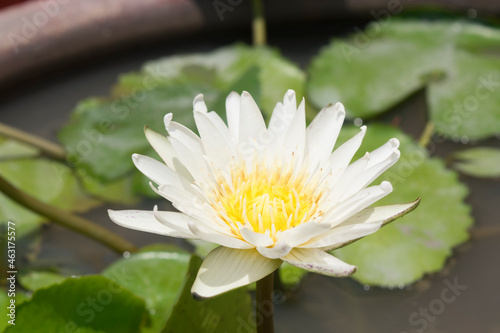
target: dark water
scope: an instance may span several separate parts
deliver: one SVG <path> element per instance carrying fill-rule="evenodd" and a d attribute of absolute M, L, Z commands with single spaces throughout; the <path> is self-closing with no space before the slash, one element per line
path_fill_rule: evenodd
<path fill-rule="evenodd" d="M 298 291 L 289 299 L 276 307 L 276 332 L 405 333 L 421 332 L 434 333 L 500 333 L 500 244 L 498 206 L 500 199 L 500 182 L 463 177 L 460 179 L 469 186 L 471 193 L 467 200 L 473 207 L 473 215 L 476 221 L 474 231 L 481 235 L 456 249 L 443 272 L 425 278 L 409 288 L 392 290 L 373 288 L 368 290 L 352 279 L 335 279 L 313 274 L 305 278 Z M 194 37 L 123 52 L 110 57 L 86 60 L 74 68 L 41 79 L 36 83 L 10 91 L 0 106 L 0 121 L 55 140 L 55 132 L 64 124 L 77 101 L 93 95 L 106 95 L 120 73 L 138 69 L 144 61 L 172 54 L 205 51 L 239 40 L 249 40 L 247 31 L 234 31 L 225 35 Z M 83 273 L 97 273 L 118 257 L 102 246 L 84 237 L 54 225 L 44 227 L 42 244 L 36 265 L 55 264 L 68 272 Z M 271 45 L 279 47 L 285 55 L 303 67 L 334 34 L 339 35 L 353 31 L 354 23 L 341 23 L 340 25 L 324 24 L 275 28 L 270 34 L 269 40 Z M 396 112 L 401 114 L 401 126 L 407 132 L 417 138 L 425 125 L 424 92 L 418 92 L 385 117 L 390 120 Z M 139 245 L 169 241 L 180 241 L 118 227 L 111 222 L 106 213 L 106 208 L 119 209 L 124 207 L 115 206 L 96 209 L 84 215 Z M 447 142 L 437 145 L 435 155 L 445 157 L 452 151 L 464 147 L 458 143 Z M 485 141 L 486 145 L 499 146 L 499 139 Z M 144 209 L 150 209 L 155 201 L 146 201 L 142 205 Z"/>

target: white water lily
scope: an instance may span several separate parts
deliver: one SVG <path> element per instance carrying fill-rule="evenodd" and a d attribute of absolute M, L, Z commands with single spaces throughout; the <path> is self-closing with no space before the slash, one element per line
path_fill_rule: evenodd
<path fill-rule="evenodd" d="M 179 123 L 172 122 L 172 113 L 164 117 L 168 138 L 147 128 L 145 132 L 147 139 L 164 162 L 134 153 L 133 160 L 137 168 L 157 185 L 153 190 L 171 202 L 181 212 L 159 211 L 156 206 L 153 211 L 109 211 L 109 216 L 115 223 L 130 228 L 175 237 L 199 239 L 222 245 L 209 253 L 202 264 L 192 288 L 192 294 L 201 297 L 210 297 L 261 279 L 276 270 L 284 261 L 312 272 L 338 277 L 351 275 L 357 268 L 325 252 L 340 247 L 376 231 L 383 225 L 403 215 L 416 207 L 418 200 L 412 203 L 378 207 L 368 207 L 392 191 L 391 183 L 385 181 L 378 185 L 368 187 L 377 177 L 396 162 L 400 156 L 398 139 L 392 139 L 382 146 L 350 164 L 361 143 L 366 130 L 364 125 L 359 133 L 332 152 L 345 116 L 343 104 L 329 105 L 322 109 L 310 125 L 306 127 L 304 99 L 297 108 L 294 91 L 288 90 L 282 102 L 277 104 L 267 127 L 257 105 L 249 93 L 231 93 L 226 100 L 227 125 L 215 112 L 208 112 L 201 93 L 193 100 L 194 116 L 200 137 Z"/>

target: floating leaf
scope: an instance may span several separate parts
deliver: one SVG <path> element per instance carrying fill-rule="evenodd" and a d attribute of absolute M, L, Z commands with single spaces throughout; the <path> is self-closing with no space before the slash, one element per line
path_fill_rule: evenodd
<path fill-rule="evenodd" d="M 419 89 L 427 86 L 429 112 L 438 132 L 448 137 L 466 136 L 474 140 L 500 133 L 500 56 L 500 30 L 464 22 L 449 22 L 403 21 L 393 20 L 377 26 L 380 30 L 373 29 L 358 33 L 347 40 L 336 39 L 327 47 L 320 54 L 312 63 L 309 70 L 311 78 L 308 84 L 308 94 L 314 103 L 321 107 L 333 101 L 342 101 L 351 117 L 370 117 L 381 113 L 394 106 Z"/>
<path fill-rule="evenodd" d="M 116 282 L 138 296 L 142 298 L 146 301 L 146 307 L 151 315 L 152 323 L 150 327 L 144 327 L 143 332 L 159 332 L 166 322 L 169 317 L 175 302 L 181 290 L 189 264 L 190 254 L 186 253 L 170 252 L 144 252 L 142 253 L 134 254 L 128 258 L 117 261 L 105 270 L 102 275 Z"/>
<path fill-rule="evenodd" d="M 255 332 L 254 321 L 252 314 L 252 304 L 250 296 L 244 287 L 223 294 L 207 300 L 199 301 L 195 301 L 191 294 L 191 288 L 196 276 L 202 261 L 199 257 L 193 256 L 190 263 L 188 273 L 188 277 L 184 284 L 183 289 L 172 311 L 172 313 L 162 333 L 193 332 L 215 333 L 222 332 L 246 332 L 250 333 Z"/>
<path fill-rule="evenodd" d="M 268 114 L 272 111 L 276 102 L 282 99 L 287 89 L 295 89 L 299 97 L 303 94 L 305 75 L 300 69 L 281 57 L 276 51 L 265 48 L 254 48 L 241 45 L 235 45 L 204 54 L 199 54 L 170 57 L 146 63 L 141 72 L 122 75 L 110 98 L 92 98 L 80 102 L 73 114 L 70 123 L 58 134 L 68 153 L 68 160 L 78 168 L 82 168 L 92 176 L 108 181 L 123 177 L 134 169 L 130 156 L 134 153 L 154 154 L 143 134 L 143 126 L 147 125 L 159 132 L 166 133 L 161 120 L 166 113 L 173 113 L 174 120 L 194 129 L 194 121 L 192 113 L 192 100 L 198 93 L 203 93 L 208 107 L 225 117 L 225 97 L 232 90 L 248 90 Z"/>
<path fill-rule="evenodd" d="M 33 271 L 26 274 L 19 276 L 19 281 L 23 288 L 28 290 L 33 291 L 63 282 L 67 278 L 59 274 L 53 272 L 39 271 Z"/>
<path fill-rule="evenodd" d="M 476 148 L 472 148 L 458 152 L 453 154 L 453 157 L 460 161 L 453 164 L 454 168 L 463 173 L 471 176 L 483 178 L 487 178 L 500 177 L 500 149 L 491 147 L 478 147 Z"/>
<path fill-rule="evenodd" d="M 297 286 L 300 282 L 309 272 L 305 270 L 287 263 L 288 262 L 283 262 L 279 269 L 279 276 L 283 285 L 287 288 L 291 288 Z"/>
<path fill-rule="evenodd" d="M 88 276 L 79 278 L 70 278 L 61 283 L 36 291 L 31 299 L 18 307 L 16 313 L 16 325 L 8 327 L 5 332 L 9 333 L 22 332 L 69 332 L 100 333 L 104 332 L 109 333 L 136 333 L 140 331 L 141 324 L 146 317 L 144 301 L 116 283 L 101 276 Z"/>
<path fill-rule="evenodd" d="M 8 322 L 15 318 L 14 313 L 11 317 L 11 311 L 13 307 L 11 302 L 11 298 L 8 293 L 7 293 L 2 290 L 0 293 L 0 318 L 3 318 L 0 321 L 0 332 L 4 332 L 4 329 L 9 326 L 17 321 Z M 15 300 L 14 305 L 16 308 L 30 297 L 20 290 L 16 290 L 14 300 Z"/>
<path fill-rule="evenodd" d="M 415 144 L 413 140 L 398 130 L 389 126 L 372 124 L 368 129 L 363 144 L 358 152 L 357 157 L 380 146 L 390 138 L 397 137 L 400 141 L 401 158 L 398 162 L 373 183 L 378 185 L 383 179 L 392 182 L 395 191 L 376 203 L 377 206 L 409 202 L 421 197 L 422 201 L 416 210 L 362 240 L 335 251 L 334 254 L 345 261 L 358 266 L 358 271 L 352 276 L 361 283 L 382 286 L 395 286 L 412 283 L 427 273 L 439 271 L 452 253 L 453 247 L 468 240 L 467 230 L 473 223 L 469 206 L 463 202 L 468 192 L 466 187 L 458 181 L 457 173 L 445 168 L 443 161 L 437 158 L 429 158 L 427 152 Z M 347 128 L 342 131 L 339 143 L 351 137 L 360 130 L 353 128 Z"/>
<path fill-rule="evenodd" d="M 25 192 L 44 202 L 66 210 L 70 210 L 80 212 L 87 210 L 98 205 L 98 201 L 90 198 L 82 191 L 76 179 L 69 168 L 62 164 L 44 159 L 24 159 L 4 161 L 0 163 L 0 174 L 15 186 Z M 30 211 L 18 204 L 14 202 L 2 193 L 0 193 L 0 223 L 5 224 L 9 221 L 16 221 L 16 236 L 20 237 L 37 229 L 44 218 Z"/>
<path fill-rule="evenodd" d="M 33 157 L 38 155 L 39 153 L 37 149 L 33 147 L 20 142 L 15 140 L 5 138 L 0 136 L 0 161 L 10 159 L 15 159 Z"/>
<path fill-rule="evenodd" d="M 108 202 L 131 205 L 137 202 L 140 199 L 134 194 L 135 190 L 134 186 L 135 182 L 133 177 L 126 177 L 114 181 L 103 183 L 97 179 L 88 175 L 85 176 L 81 175 L 82 185 L 86 192 L 97 198 Z M 76 173 L 82 173 L 83 169 L 77 169 Z"/>

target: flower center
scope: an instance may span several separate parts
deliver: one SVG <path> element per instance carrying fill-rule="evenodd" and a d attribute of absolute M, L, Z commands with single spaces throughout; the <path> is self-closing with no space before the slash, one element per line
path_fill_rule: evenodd
<path fill-rule="evenodd" d="M 218 185 L 217 203 L 214 207 L 226 224 L 228 224 L 236 235 L 241 236 L 238 224 L 249 226 L 254 231 L 260 233 L 269 233 L 274 240 L 277 232 L 287 230 L 307 221 L 318 214 L 317 203 L 321 196 L 315 192 L 316 186 L 303 175 L 293 176 L 291 172 L 284 172 L 279 168 L 271 170 L 261 166 L 255 166 L 250 173 L 246 172 L 246 168 L 239 168 L 231 173 L 232 183 L 230 187 L 225 181 L 220 181 Z"/>

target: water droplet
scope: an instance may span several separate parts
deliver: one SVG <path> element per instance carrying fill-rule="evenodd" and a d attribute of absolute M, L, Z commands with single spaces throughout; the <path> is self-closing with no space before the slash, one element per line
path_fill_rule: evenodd
<path fill-rule="evenodd" d="M 129 258 L 130 256 L 130 252 L 129 251 L 125 251 L 125 253 L 124 251 L 122 255 L 123 257 L 124 258 Z"/>
<path fill-rule="evenodd" d="M 405 284 L 401 283 L 398 285 L 399 290 L 400 289 L 404 289 L 405 288 Z"/>
<path fill-rule="evenodd" d="M 463 136 L 460 138 L 460 142 L 463 144 L 465 144 L 469 143 L 469 138 L 467 136 Z"/>
<path fill-rule="evenodd" d="M 362 126 L 363 124 L 363 120 L 360 118 L 355 118 L 354 121 L 354 125 L 358 127 Z"/>
<path fill-rule="evenodd" d="M 458 135 L 453 135 L 451 139 L 452 139 L 452 141 L 456 143 L 460 142 L 460 136 Z"/>
<path fill-rule="evenodd" d="M 155 315 L 156 312 L 155 309 L 150 309 L 149 311 L 150 315 Z"/>
<path fill-rule="evenodd" d="M 368 285 L 364 285 L 363 288 L 365 291 L 368 291 L 372 288 Z"/>
<path fill-rule="evenodd" d="M 475 19 L 477 16 L 477 12 L 476 10 L 471 8 L 471 10 L 470 8 L 467 12 L 467 16 L 471 19 Z"/>

